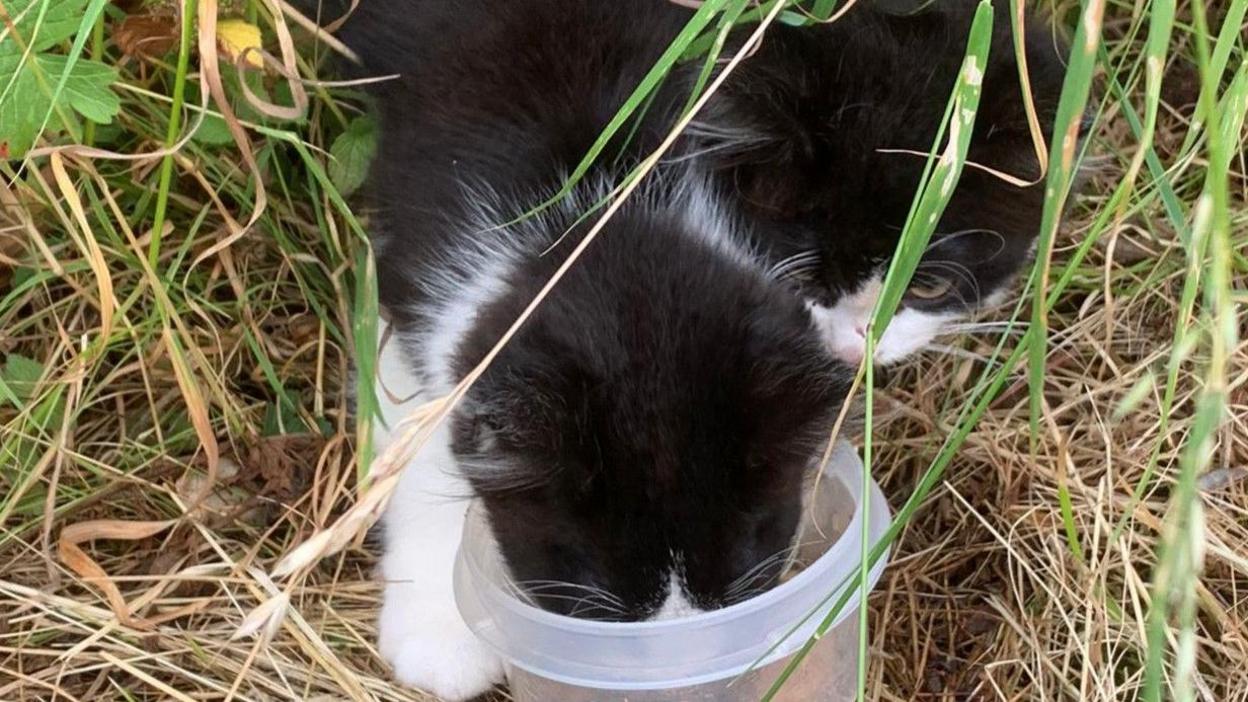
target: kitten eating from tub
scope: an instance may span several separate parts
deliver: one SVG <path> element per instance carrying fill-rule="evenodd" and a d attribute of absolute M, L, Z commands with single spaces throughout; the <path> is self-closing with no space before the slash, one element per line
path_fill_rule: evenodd
<path fill-rule="evenodd" d="M 904 213 L 919 159 L 874 161 L 876 146 L 927 149 L 938 118 L 953 76 L 936 69 L 925 92 L 909 86 L 914 105 L 888 93 L 878 110 L 911 110 L 901 122 L 878 125 L 872 139 L 832 132 L 818 105 L 835 104 L 837 119 L 850 119 L 841 90 L 872 91 L 815 77 L 863 47 L 850 42 L 825 54 L 796 29 L 768 40 L 707 114 L 676 160 L 634 194 L 493 362 L 405 473 L 383 519 L 385 590 L 378 647 L 401 681 L 450 699 L 467 699 L 502 681 L 501 663 L 470 632 L 455 610 L 450 573 L 469 497 L 479 498 L 505 564 L 538 605 L 556 612 L 621 622 L 673 617 L 732 604 L 774 585 L 795 537 L 804 484 L 852 378 L 852 333 L 869 312 L 878 271 L 897 239 L 890 222 Z M 580 217 L 621 182 L 629 167 L 659 143 L 687 98 L 682 80 L 667 81 L 630 137 L 615 140 L 569 198 L 530 217 L 521 216 L 554 192 L 690 16 L 690 10 L 662 0 L 374 0 L 362 3 L 342 35 L 374 73 L 402 76 L 377 88 L 383 134 L 371 178 L 380 294 L 396 332 L 382 355 L 386 421 L 392 426 L 419 403 L 444 395 L 482 360 L 596 220 Z M 1035 199 L 972 178 L 959 193 L 918 283 L 876 361 L 889 362 L 915 351 L 936 331 L 931 319 L 952 318 L 1001 289 L 1028 253 Z M 960 59 L 961 13 L 926 40 L 906 49 L 892 44 L 888 71 L 927 46 L 937 67 Z M 987 155 L 1029 153 L 1011 116 L 982 138 Z M 1002 104 L 1012 99 L 1006 67 L 998 69 L 999 80 Z M 987 194 L 997 203 L 955 212 Z M 811 34 L 814 44 L 853 36 Z M 786 99 L 754 101 L 774 91 Z"/>

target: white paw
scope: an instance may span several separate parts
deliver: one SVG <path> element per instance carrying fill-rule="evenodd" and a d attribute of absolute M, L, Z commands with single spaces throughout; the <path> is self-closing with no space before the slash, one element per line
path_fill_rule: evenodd
<path fill-rule="evenodd" d="M 501 660 L 471 632 L 452 603 L 449 610 L 431 611 L 425 603 L 393 586 L 388 587 L 379 622 L 379 651 L 393 667 L 395 678 L 403 684 L 423 690 L 449 701 L 467 700 L 486 692 L 505 678 Z"/>

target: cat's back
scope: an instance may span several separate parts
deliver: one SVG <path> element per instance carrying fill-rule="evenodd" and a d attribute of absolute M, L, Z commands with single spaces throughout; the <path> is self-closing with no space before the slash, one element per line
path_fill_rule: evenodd
<path fill-rule="evenodd" d="M 374 86 L 382 121 L 382 143 L 374 173 L 374 186 L 382 205 L 394 205 L 400 195 L 409 208 L 423 207 L 429 199 L 439 209 L 461 184 L 483 185 L 499 193 L 544 191 L 579 162 L 690 16 L 689 10 L 662 0 L 373 0 L 360 4 L 340 33 L 345 42 L 362 57 L 367 74 L 395 76 Z M 648 145 L 648 131 L 641 130 L 630 147 L 636 152 Z M 646 120 L 657 124 L 667 119 L 656 108 Z"/>
<path fill-rule="evenodd" d="M 361 4 L 342 32 L 344 40 L 361 55 L 369 73 L 396 75 L 397 79 L 378 86 L 386 111 L 448 130 L 467 121 L 479 131 L 501 127 L 526 128 L 556 122 L 569 129 L 581 122 L 597 122 L 615 112 L 687 20 L 689 12 L 669 2 L 650 0 L 517 0 L 502 2 L 486 0 L 376 0 Z M 534 136 L 512 133 L 514 139 Z"/>
<path fill-rule="evenodd" d="M 395 304 L 421 299 L 424 294 L 412 281 L 462 264 L 463 251 L 482 231 L 521 215 L 555 191 L 583 157 L 690 16 L 689 10 L 663 0 L 371 0 L 359 4 L 339 35 L 363 59 L 365 74 L 395 76 L 373 86 L 380 117 L 380 141 L 368 188 L 377 213 L 374 229 L 384 302 Z M 601 157 L 596 170 L 608 169 L 651 147 L 668 118 L 665 109 L 652 105 L 643 128 L 631 132 L 632 140 L 618 139 Z M 590 173 L 608 182 L 611 174 Z"/>

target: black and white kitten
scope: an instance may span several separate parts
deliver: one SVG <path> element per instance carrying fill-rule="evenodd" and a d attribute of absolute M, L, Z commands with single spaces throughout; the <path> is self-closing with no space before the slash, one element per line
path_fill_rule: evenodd
<path fill-rule="evenodd" d="M 796 532 L 805 476 L 820 454 L 827 427 L 846 391 L 848 370 L 828 355 L 804 301 L 771 278 L 725 198 L 694 169 L 679 167 L 665 171 L 624 207 L 474 385 L 442 430 L 407 469 L 383 519 L 385 589 L 378 646 L 400 680 L 451 699 L 470 698 L 502 679 L 501 663 L 466 629 L 453 600 L 451 570 L 469 496 L 480 497 L 499 548 L 516 582 L 551 611 L 615 620 L 659 619 L 731 604 L 775 583 Z M 392 424 L 421 402 L 445 394 L 481 360 L 586 232 L 578 217 L 617 183 L 616 177 L 663 133 L 670 112 L 657 102 L 648 124 L 604 156 L 573 199 L 532 218 L 516 218 L 559 187 L 558 174 L 572 169 L 689 15 L 687 10 L 659 0 L 372 0 L 361 5 L 345 36 L 376 72 L 402 75 L 379 90 L 383 134 L 372 176 L 380 294 L 397 332 L 381 360 L 387 421 Z"/>
<path fill-rule="evenodd" d="M 961 65 L 976 4 L 973 0 L 941 0 L 910 14 L 883 11 L 882 7 L 907 3 L 862 3 L 828 26 L 773 27 L 761 49 L 736 71 L 692 130 L 688 151 L 736 195 L 767 237 L 762 247 L 770 253 L 778 273 L 796 283 L 809 300 L 829 346 L 839 358 L 856 365 L 864 356 L 864 331 L 924 167 L 925 155 L 931 148 Z M 876 363 L 894 363 L 929 345 L 949 323 L 1004 300 L 1010 283 L 1030 258 L 1038 232 L 1044 200 L 1044 184 L 1019 188 L 980 168 L 967 167 L 898 312 L 876 348 Z M 1028 182 L 1038 179 L 1039 167 L 1028 125 L 1013 43 L 1009 2 L 997 0 L 990 58 L 983 68 L 982 97 L 968 160 Z M 1065 70 L 1058 42 L 1038 16 L 1028 16 L 1024 41 L 1031 87 L 1045 144 L 1051 134 Z"/>

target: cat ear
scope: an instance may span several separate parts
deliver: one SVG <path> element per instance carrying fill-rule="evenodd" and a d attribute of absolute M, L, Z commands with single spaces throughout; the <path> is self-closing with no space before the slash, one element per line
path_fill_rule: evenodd
<path fill-rule="evenodd" d="M 540 446 L 549 435 L 549 427 L 527 421 L 530 416 L 522 406 L 504 398 L 485 400 L 466 398 L 452 419 L 452 446 L 458 472 L 470 483 L 475 494 L 483 497 L 508 495 L 541 488 L 549 484 L 556 466 L 546 459 Z"/>
<path fill-rule="evenodd" d="M 503 418 L 506 413 L 504 409 L 473 398 L 464 398 L 452 418 L 452 448 L 457 454 L 486 455 L 496 452 L 505 429 Z"/>
<path fill-rule="evenodd" d="M 456 409 L 453 428 L 453 448 L 457 453 L 479 455 L 506 454 L 551 455 L 562 448 L 569 430 L 567 423 L 577 415 L 567 409 L 569 398 L 574 397 L 572 380 L 555 368 L 533 366 L 524 374 L 512 368 L 490 369 L 481 377 Z"/>
<path fill-rule="evenodd" d="M 707 107 L 701 120 L 688 129 L 688 149 L 705 169 L 723 176 L 742 200 L 762 210 L 782 215 L 792 215 L 802 204 L 804 165 L 813 162 L 813 137 L 783 106 L 786 102 L 761 87 L 757 92 L 739 94 L 727 91 L 717 96 Z"/>

